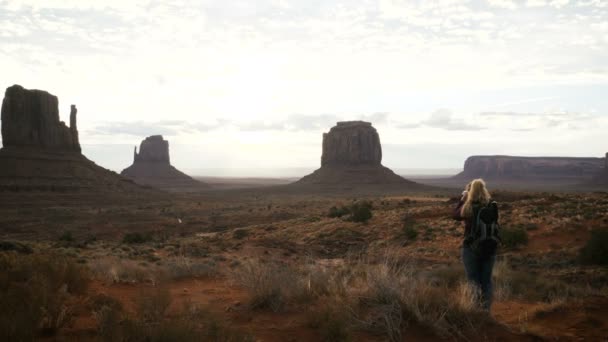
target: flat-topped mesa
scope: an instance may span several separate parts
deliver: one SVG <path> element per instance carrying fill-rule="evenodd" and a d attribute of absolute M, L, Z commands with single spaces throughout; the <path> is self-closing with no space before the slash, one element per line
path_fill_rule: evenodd
<path fill-rule="evenodd" d="M 134 157 L 134 163 L 143 162 L 150 162 L 159 163 L 170 164 L 169 149 L 169 145 L 168 141 L 163 139 L 162 135 L 156 135 L 148 137 L 141 142 L 140 147 L 139 153 L 137 152 L 137 148 L 135 148 Z"/>
<path fill-rule="evenodd" d="M 323 139 L 321 163 L 321 167 L 328 166 L 381 165 L 382 157 L 382 151 L 379 136 L 376 130 L 369 122 L 359 121 L 346 121 L 344 122 L 338 122 L 336 126 L 332 127 L 329 132 L 323 134 Z"/>
<path fill-rule="evenodd" d="M 508 179 L 559 178 L 574 178 L 589 179 L 601 169 L 602 169 L 607 162 L 602 158 L 560 157 L 529 157 L 507 156 L 470 156 L 465 162 L 464 167 L 464 171 L 455 177 L 462 178 L 476 178 L 480 177 L 492 179 Z"/>
<path fill-rule="evenodd" d="M 371 123 L 362 121 L 339 122 L 327 133 L 323 133 L 323 141 L 321 163 L 321 167 L 312 173 L 305 176 L 292 185 L 296 187 L 303 186 L 321 189 L 333 189 L 337 190 L 352 189 L 359 191 L 363 189 L 371 190 L 375 189 L 406 190 L 421 189 L 422 186 L 398 176 L 391 170 L 381 165 L 382 151 L 378 133 Z"/>
<path fill-rule="evenodd" d="M 33 148 L 40 150 L 52 150 L 64 152 L 81 152 L 76 124 L 76 107 L 72 105 L 70 117 L 70 127 L 66 126 L 64 122 L 60 121 L 57 97 L 45 91 L 39 90 L 28 90 L 19 85 L 14 85 L 6 89 L 1 111 L 3 147 L 19 147 Z"/>

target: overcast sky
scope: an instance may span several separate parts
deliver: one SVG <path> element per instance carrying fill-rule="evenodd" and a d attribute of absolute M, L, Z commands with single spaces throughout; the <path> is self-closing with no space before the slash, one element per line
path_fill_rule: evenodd
<path fill-rule="evenodd" d="M 3 88 L 15 84 L 46 90 L 59 96 L 61 117 L 67 121 L 70 104 L 75 103 L 79 110 L 80 139 L 85 154 L 100 165 L 119 171 L 131 164 L 133 146 L 149 135 L 163 134 L 170 142 L 173 165 L 186 171 L 237 168 L 245 176 L 251 169 L 316 168 L 320 163 L 322 133 L 341 120 L 365 119 L 379 130 L 384 152 L 383 164 L 392 168 L 460 168 L 468 155 L 481 154 L 602 156 L 608 149 L 608 0 L 453 1 L 353 0 L 215 0 L 179 1 L 130 0 L 0 0 L 0 72 Z"/>

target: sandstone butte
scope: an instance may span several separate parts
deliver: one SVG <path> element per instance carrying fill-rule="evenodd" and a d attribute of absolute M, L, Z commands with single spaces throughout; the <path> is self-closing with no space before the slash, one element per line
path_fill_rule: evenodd
<path fill-rule="evenodd" d="M 69 128 L 59 117 L 59 98 L 43 90 L 28 90 L 19 85 L 14 85 L 6 89 L 1 110 L 1 127 L 3 147 L 0 151 L 0 190 L 19 191 L 71 191 L 75 190 L 116 191 L 142 191 L 141 187 L 113 172 L 99 166 L 82 155 L 77 126 L 77 109 L 75 105 L 71 105 Z"/>
<path fill-rule="evenodd" d="M 185 192 L 198 191 L 210 187 L 206 184 L 195 180 L 171 165 L 169 153 L 169 142 L 160 135 L 154 135 L 146 138 L 141 142 L 138 154 L 136 146 L 134 153 L 133 164 L 121 172 L 121 175 L 130 179 L 139 184 L 153 187 L 168 191 Z"/>
<path fill-rule="evenodd" d="M 388 168 L 382 165 L 382 149 L 378 132 L 369 122 L 359 121 L 338 122 L 336 126 L 332 127 L 328 133 L 324 133 L 322 146 L 321 167 L 312 173 L 298 180 L 294 185 L 315 185 L 329 187 L 336 185 L 349 185 L 353 187 L 362 186 L 377 186 L 381 187 L 386 186 L 401 188 L 422 188 L 422 186 L 399 176 Z"/>

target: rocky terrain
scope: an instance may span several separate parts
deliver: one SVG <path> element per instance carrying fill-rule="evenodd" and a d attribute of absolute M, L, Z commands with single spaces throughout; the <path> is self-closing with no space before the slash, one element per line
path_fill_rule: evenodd
<path fill-rule="evenodd" d="M 421 187 L 417 184 L 407 180 L 397 175 L 392 171 L 381 164 L 382 158 L 382 150 L 378 133 L 371 123 L 360 121 L 348 121 L 346 122 L 338 122 L 336 126 L 332 127 L 328 133 L 323 133 L 323 138 L 321 162 L 321 167 L 311 174 L 304 177 L 294 184 L 297 185 L 331 187 L 384 186 L 412 188 Z"/>
<path fill-rule="evenodd" d="M 0 151 L 0 190 L 24 191 L 29 190 L 45 190 L 60 191 L 83 190 L 109 191 L 124 190 L 137 192 L 142 189 L 113 172 L 98 166 L 81 154 L 77 125 L 77 110 L 75 105 L 71 105 L 70 122 L 69 128 L 60 119 L 57 97 L 45 91 L 39 90 L 28 90 L 17 84 L 6 89 L 1 111 L 3 147 Z"/>
<path fill-rule="evenodd" d="M 464 171 L 456 176 L 457 179 L 466 179 L 481 178 L 493 180 L 532 180 L 555 179 L 570 179 L 580 181 L 591 179 L 605 164 L 605 158 L 584 158 L 562 157 L 528 157 L 506 156 L 471 156 L 465 162 L 464 167 Z"/>
<path fill-rule="evenodd" d="M 199 191 L 208 187 L 206 184 L 195 180 L 189 176 L 178 170 L 170 164 L 169 149 L 169 144 L 161 135 L 149 136 L 141 142 L 139 153 L 135 147 L 133 164 L 121 172 L 123 176 L 133 180 L 138 184 L 150 186 L 168 191 L 178 191 L 182 192 L 193 191 Z"/>

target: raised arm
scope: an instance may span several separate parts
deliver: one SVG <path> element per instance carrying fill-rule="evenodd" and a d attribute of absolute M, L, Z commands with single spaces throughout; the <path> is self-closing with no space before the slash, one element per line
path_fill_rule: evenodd
<path fill-rule="evenodd" d="M 462 206 L 464 205 L 464 201 L 465 200 L 461 199 L 456 207 L 453 212 L 453 219 L 461 221 L 465 219 L 466 218 L 462 217 L 461 212 Z"/>

